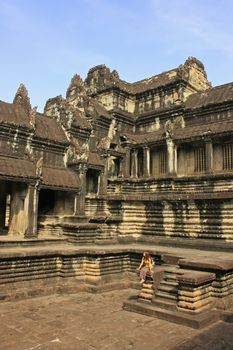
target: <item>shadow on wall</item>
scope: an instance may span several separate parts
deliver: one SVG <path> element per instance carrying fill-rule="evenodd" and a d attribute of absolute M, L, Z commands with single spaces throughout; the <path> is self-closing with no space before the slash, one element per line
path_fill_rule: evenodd
<path fill-rule="evenodd" d="M 222 212 L 222 201 L 218 200 L 204 200 L 206 201 L 196 200 L 195 203 L 198 209 L 200 217 L 200 231 L 198 236 L 201 238 L 223 238 L 223 230 L 222 223 L 223 225 Z"/>
<path fill-rule="evenodd" d="M 232 210 L 233 204 L 217 199 L 209 200 L 194 200 L 163 201 L 145 202 L 145 211 L 146 221 L 142 227 L 142 234 L 146 236 L 156 237 L 160 236 L 185 238 L 218 239 L 227 239 L 227 233 L 229 236 L 229 227 L 228 222 L 224 222 L 224 216 L 227 217 L 226 212 Z"/>
<path fill-rule="evenodd" d="M 163 202 L 155 201 L 153 202 L 145 202 L 145 209 L 146 223 L 143 225 L 142 230 L 142 234 L 144 235 L 161 236 L 165 236 L 164 222 L 163 217 L 164 206 Z"/>

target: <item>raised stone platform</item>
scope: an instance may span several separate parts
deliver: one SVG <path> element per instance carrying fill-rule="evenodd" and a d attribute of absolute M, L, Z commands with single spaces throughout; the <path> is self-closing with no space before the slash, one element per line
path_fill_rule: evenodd
<path fill-rule="evenodd" d="M 223 316 L 223 311 L 233 307 L 233 262 L 229 253 L 203 252 L 193 250 L 189 250 L 189 255 L 187 256 L 187 249 L 178 255 L 174 248 L 170 248 L 168 253 L 161 254 L 161 264 L 159 268 L 156 265 L 153 274 L 153 279 L 148 275 L 138 296 L 131 298 L 122 305 L 126 310 L 138 312 L 148 315 L 187 325 L 196 328 L 201 328 L 217 321 Z"/>
<path fill-rule="evenodd" d="M 148 250 L 156 262 L 155 271 L 164 270 L 164 276 L 154 291 L 153 281 L 150 286 L 144 286 L 141 292 L 141 300 L 133 299 L 124 302 L 124 306 L 127 310 L 134 311 L 180 323 L 196 328 L 205 326 L 219 319 L 224 312 L 233 306 L 233 264 L 232 253 L 225 251 L 208 251 L 192 249 L 184 249 L 173 247 L 155 246 L 143 244 L 123 244 L 95 246 L 87 245 L 78 246 L 67 242 L 54 242 L 54 244 L 45 245 L 40 242 L 30 246 L 24 245 L 6 245 L 0 249 L 0 283 L 1 287 L 0 300 L 13 300 L 42 295 L 47 295 L 57 293 L 76 293 L 81 291 L 98 292 L 127 288 L 129 287 L 140 290 L 139 278 L 135 270 L 139 265 L 143 251 Z"/>
<path fill-rule="evenodd" d="M 131 311 L 161 319 L 179 324 L 185 325 L 193 328 L 200 329 L 204 327 L 208 326 L 220 320 L 221 314 L 218 310 L 212 310 L 207 313 L 192 315 L 183 313 L 176 310 L 174 311 L 168 310 L 151 305 L 138 301 L 138 297 L 133 297 L 135 298 L 131 298 L 123 304 L 123 310 Z"/>

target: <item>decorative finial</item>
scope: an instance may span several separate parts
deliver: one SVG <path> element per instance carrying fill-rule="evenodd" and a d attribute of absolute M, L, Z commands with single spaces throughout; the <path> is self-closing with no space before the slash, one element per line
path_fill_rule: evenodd
<path fill-rule="evenodd" d="M 33 128 L 34 130 L 35 128 L 36 119 L 37 109 L 38 107 L 36 106 L 32 108 L 30 112 L 30 124 Z"/>
<path fill-rule="evenodd" d="M 81 78 L 78 74 L 75 74 L 72 78 L 66 93 L 66 98 L 70 98 L 78 94 L 79 93 L 83 93 L 85 89 L 84 86 L 84 84 Z"/>
<path fill-rule="evenodd" d="M 28 96 L 28 92 L 24 84 L 21 83 L 17 91 L 13 101 L 13 104 L 19 105 L 23 107 L 29 115 L 31 110 L 31 106 L 29 97 Z"/>

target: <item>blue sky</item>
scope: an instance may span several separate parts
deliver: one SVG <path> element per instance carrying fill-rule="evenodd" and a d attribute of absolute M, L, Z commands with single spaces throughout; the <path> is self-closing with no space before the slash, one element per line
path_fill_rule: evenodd
<path fill-rule="evenodd" d="M 111 69 L 116 69 L 119 73 L 121 78 L 130 82 L 136 81 L 176 67 L 183 63 L 188 56 L 194 56 L 201 60 L 205 65 L 208 77 L 214 86 L 233 81 L 233 0 L 70 0 L 0 0 L 0 100 L 11 102 L 18 87 L 21 82 L 25 84 L 28 90 L 32 105 L 42 111 L 46 100 L 57 95 L 64 95 L 72 76 L 77 72 L 84 79 L 90 67 L 104 63 Z"/>

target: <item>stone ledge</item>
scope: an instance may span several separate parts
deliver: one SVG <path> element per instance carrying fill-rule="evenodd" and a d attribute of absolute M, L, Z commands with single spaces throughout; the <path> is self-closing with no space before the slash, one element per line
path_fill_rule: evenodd
<path fill-rule="evenodd" d="M 192 260 L 182 259 L 179 262 L 179 266 L 183 268 L 195 269 L 213 271 L 221 271 L 225 272 L 233 270 L 233 260 L 213 260 L 209 259 L 207 260 L 205 259 L 201 261 Z"/>
<path fill-rule="evenodd" d="M 233 177 L 233 176 L 232 172 L 218 172 L 214 173 L 209 173 L 194 175 L 196 174 L 185 175 L 181 175 L 173 176 L 165 175 L 162 177 L 153 177 L 145 178 L 147 177 L 135 178 L 120 178 L 108 179 L 109 182 L 114 183 L 137 183 L 160 182 L 166 180 L 164 181 L 184 182 L 188 181 L 193 180 L 205 181 L 211 179 L 211 180 L 220 179 L 232 179 Z"/>
<path fill-rule="evenodd" d="M 224 191 L 208 192 L 201 192 L 179 193 L 173 192 L 172 195 L 170 191 L 162 192 L 157 192 L 153 194 L 148 192 L 148 193 L 143 192 L 114 194 L 115 193 L 111 193 L 103 199 L 110 201 L 134 201 L 138 202 L 147 201 L 169 201 L 190 200 L 194 200 L 217 199 L 233 199 L 233 192 Z"/>
<path fill-rule="evenodd" d="M 71 223 L 65 222 L 60 224 L 61 227 L 74 229 L 78 231 L 80 230 L 78 229 L 97 229 L 98 227 L 98 225 L 94 223 Z"/>
<path fill-rule="evenodd" d="M 213 251 L 228 251 L 233 252 L 233 242 L 227 242 L 222 239 L 216 238 L 218 239 L 212 239 L 208 238 L 208 239 L 203 238 L 191 237 L 184 237 L 160 236 L 146 235 L 142 235 L 137 241 L 138 243 L 145 244 L 151 244 L 156 245 L 160 247 L 170 247 L 188 249 L 197 249 L 202 251 L 204 250 Z"/>
<path fill-rule="evenodd" d="M 0 244 L 1 248 L 14 248 L 16 249 L 22 247 L 29 247 L 27 248 L 36 247 L 43 247 L 49 245 L 51 246 L 57 244 L 62 244 L 67 243 L 67 239 L 61 236 L 55 236 L 37 237 L 33 238 L 33 237 L 22 238 L 22 237 L 19 238 L 6 236 L 2 236 L 0 239 Z"/>
<path fill-rule="evenodd" d="M 34 285 L 29 281 L 25 281 L 19 282 L 7 289 L 1 290 L 0 295 L 0 302 L 13 301 L 43 296 L 61 294 L 74 294 L 82 292 L 96 293 L 100 293 L 108 291 L 127 289 L 129 288 L 138 289 L 138 283 L 131 280 L 127 281 L 123 279 L 122 281 L 113 281 L 106 283 L 92 284 L 85 283 L 83 279 L 71 278 L 65 280 L 61 279 L 47 283 L 47 281 L 35 281 Z"/>
<path fill-rule="evenodd" d="M 169 264 L 178 264 L 178 263 L 181 258 L 181 257 L 177 255 L 167 254 L 161 254 L 161 259 L 164 263 Z"/>
<path fill-rule="evenodd" d="M 181 275 L 177 276 L 177 281 L 178 279 L 179 284 L 185 284 L 197 286 L 210 282 L 214 281 L 215 279 L 216 278 L 214 273 L 202 272 L 196 271 L 190 272 L 190 271 Z"/>

